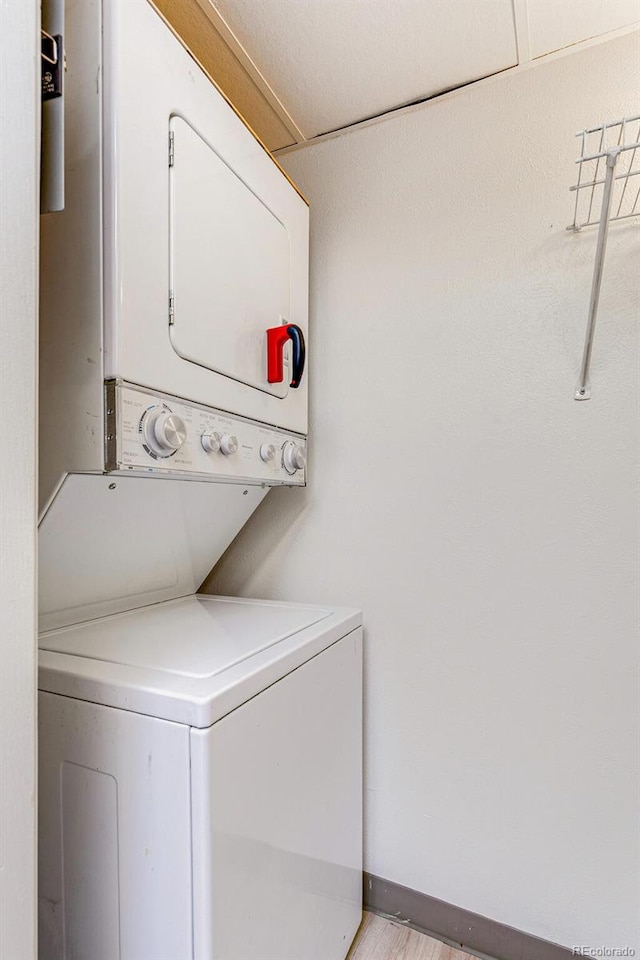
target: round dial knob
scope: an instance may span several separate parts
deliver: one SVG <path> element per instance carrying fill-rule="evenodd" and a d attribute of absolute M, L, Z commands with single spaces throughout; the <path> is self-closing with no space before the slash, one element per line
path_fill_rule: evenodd
<path fill-rule="evenodd" d="M 177 415 L 167 410 L 151 411 L 144 424 L 144 434 L 147 445 L 151 451 L 157 455 L 166 457 L 172 455 L 184 445 L 187 435 L 187 430 L 183 420 Z"/>
<path fill-rule="evenodd" d="M 293 476 L 299 469 L 303 469 L 306 464 L 306 456 L 305 449 L 292 441 L 287 441 L 284 445 L 282 451 L 283 465 L 286 471 Z"/>
<path fill-rule="evenodd" d="M 239 445 L 236 437 L 232 435 L 223 435 L 220 439 L 220 450 L 225 455 L 231 455 L 236 453 Z"/>
<path fill-rule="evenodd" d="M 270 462 L 275 458 L 276 452 L 276 448 L 274 444 L 265 443 L 261 445 L 260 450 L 260 455 L 261 459 L 265 462 Z"/>
<path fill-rule="evenodd" d="M 201 436 L 201 444 L 204 450 L 209 453 L 214 453 L 220 451 L 220 435 L 215 433 L 210 435 L 206 434 Z"/>

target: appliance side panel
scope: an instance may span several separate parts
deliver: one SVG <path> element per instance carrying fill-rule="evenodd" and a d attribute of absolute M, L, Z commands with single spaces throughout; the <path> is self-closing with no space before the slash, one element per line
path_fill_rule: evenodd
<path fill-rule="evenodd" d="M 100 471 L 103 467 L 104 422 L 103 405 L 102 304 L 101 119 L 101 3 L 97 0 L 66 0 L 64 43 L 67 61 L 64 83 L 65 115 L 64 148 L 65 210 L 41 216 L 40 335 L 40 507 L 49 500 L 66 471 Z"/>
<path fill-rule="evenodd" d="M 192 957 L 191 903 L 189 733 L 186 726 L 48 693 L 40 693 L 39 838 L 39 960 L 71 960 L 78 957 L 103 957 L 112 960 L 172 960 Z"/>
<path fill-rule="evenodd" d="M 194 956 L 200 960 L 322 960 L 343 960 L 361 920 L 362 819 L 362 631 L 360 627 L 206 730 L 191 730 L 194 892 Z"/>

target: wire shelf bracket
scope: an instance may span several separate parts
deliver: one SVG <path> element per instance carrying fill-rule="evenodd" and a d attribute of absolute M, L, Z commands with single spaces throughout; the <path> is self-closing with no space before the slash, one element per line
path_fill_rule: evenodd
<path fill-rule="evenodd" d="M 589 376 L 609 225 L 611 222 L 640 216 L 640 182 L 632 179 L 640 174 L 640 114 L 588 129 L 575 134 L 581 139 L 581 155 L 576 161 L 578 168 L 577 182 L 569 189 L 575 193 L 574 221 L 567 229 L 577 233 L 585 227 L 598 224 L 598 234 L 586 332 L 579 380 L 574 396 L 576 400 L 590 400 L 591 392 Z M 600 166 L 604 164 L 604 176 Z M 634 194 L 635 182 L 638 186 Z"/>

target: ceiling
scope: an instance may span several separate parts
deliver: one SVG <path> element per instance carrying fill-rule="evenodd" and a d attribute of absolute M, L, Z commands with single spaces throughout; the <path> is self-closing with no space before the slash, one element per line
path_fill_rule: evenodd
<path fill-rule="evenodd" d="M 640 20 L 640 0 L 205 0 L 212 5 L 225 33 L 250 67 L 296 141 L 301 142 L 528 61 L 577 42 L 621 28 Z"/>

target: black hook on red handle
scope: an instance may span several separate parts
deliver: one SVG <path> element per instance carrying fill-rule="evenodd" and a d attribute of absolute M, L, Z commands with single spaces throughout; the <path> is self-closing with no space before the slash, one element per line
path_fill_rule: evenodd
<path fill-rule="evenodd" d="M 291 388 L 298 388 L 304 371 L 306 355 L 306 349 L 304 335 L 302 330 L 297 324 L 288 324 L 267 329 L 267 379 L 269 383 L 283 382 L 283 348 L 287 340 L 291 340 L 293 346 Z"/>

